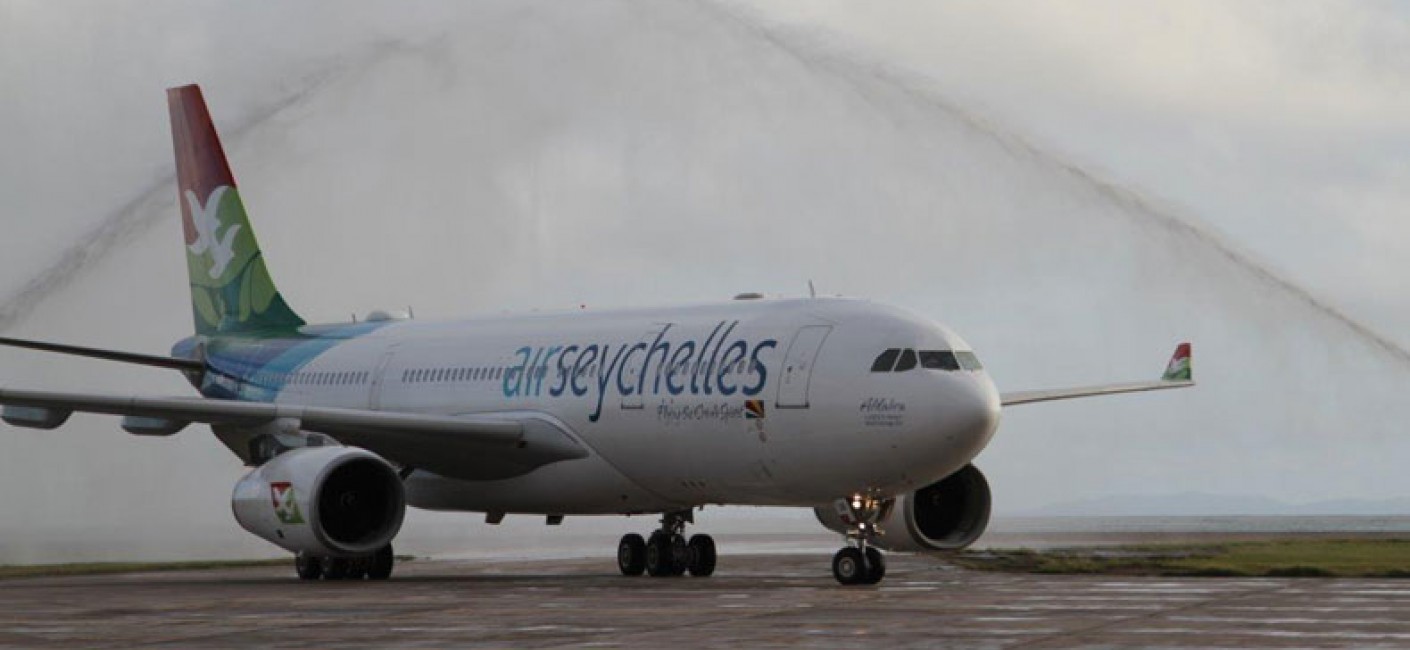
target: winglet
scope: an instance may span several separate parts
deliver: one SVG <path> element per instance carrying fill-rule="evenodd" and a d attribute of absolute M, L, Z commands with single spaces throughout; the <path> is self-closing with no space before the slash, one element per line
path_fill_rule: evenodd
<path fill-rule="evenodd" d="M 1129 383 L 1111 384 L 1074 388 L 1009 392 L 1001 394 L 1001 404 L 1006 406 L 1096 396 L 1192 387 L 1194 383 L 1192 379 L 1191 366 L 1191 344 L 1185 341 L 1177 347 L 1160 380 Z"/>
<path fill-rule="evenodd" d="M 1177 346 L 1174 354 L 1171 358 L 1162 377 L 1163 381 L 1192 381 L 1191 343 L 1183 342 Z"/>

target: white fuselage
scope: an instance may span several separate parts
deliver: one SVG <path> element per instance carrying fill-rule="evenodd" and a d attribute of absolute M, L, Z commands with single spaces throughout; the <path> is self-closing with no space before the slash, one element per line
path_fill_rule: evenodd
<path fill-rule="evenodd" d="M 751 300 L 662 310 L 588 311 L 484 319 L 441 324 L 399 322 L 333 346 L 304 367 L 302 373 L 365 373 L 367 380 L 336 383 L 295 382 L 283 388 L 276 401 L 445 415 L 498 414 L 547 420 L 590 452 L 587 458 L 552 463 L 513 478 L 451 479 L 418 470 L 406 482 L 411 505 L 430 509 L 557 514 L 657 512 L 707 504 L 816 506 L 855 493 L 894 495 L 922 488 L 960 469 L 985 447 L 998 425 L 999 396 L 985 371 L 916 368 L 873 373 L 873 363 L 884 350 L 969 351 L 967 345 L 944 327 L 895 308 L 857 300 L 811 299 L 807 300 Z"/>

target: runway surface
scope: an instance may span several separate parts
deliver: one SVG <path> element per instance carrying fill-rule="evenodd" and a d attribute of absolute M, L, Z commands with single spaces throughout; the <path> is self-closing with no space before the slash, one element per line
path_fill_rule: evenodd
<path fill-rule="evenodd" d="M 616 574 L 613 558 L 517 561 L 417 561 L 402 563 L 388 582 L 298 582 L 289 567 L 0 580 L 0 647 L 121 647 L 161 645 L 177 647 L 632 647 L 891 647 L 1042 648 L 1102 646 L 1225 647 L 1410 647 L 1410 580 L 1242 579 L 1204 578 L 1179 579 L 1012 575 L 966 571 L 934 558 L 892 555 L 887 580 L 878 587 L 839 587 L 831 579 L 827 554 L 722 555 L 718 574 L 711 578 L 626 578 Z"/>

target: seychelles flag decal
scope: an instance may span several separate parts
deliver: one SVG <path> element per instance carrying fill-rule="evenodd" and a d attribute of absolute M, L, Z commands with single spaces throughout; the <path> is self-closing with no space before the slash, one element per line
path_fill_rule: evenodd
<path fill-rule="evenodd" d="M 765 409 L 763 400 L 746 400 L 745 405 L 745 415 L 746 419 L 763 419 L 765 416 Z"/>
<path fill-rule="evenodd" d="M 289 482 L 270 482 L 272 504 L 277 517 L 283 524 L 301 524 L 305 523 L 298 506 L 293 485 Z"/>

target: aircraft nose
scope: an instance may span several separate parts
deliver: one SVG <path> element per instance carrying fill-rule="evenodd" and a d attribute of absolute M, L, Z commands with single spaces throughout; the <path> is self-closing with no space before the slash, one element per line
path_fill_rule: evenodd
<path fill-rule="evenodd" d="M 977 372 L 965 385 L 953 404 L 952 421 L 956 435 L 976 455 L 986 446 L 996 431 L 1000 416 L 1000 399 L 998 391 L 988 376 Z"/>

